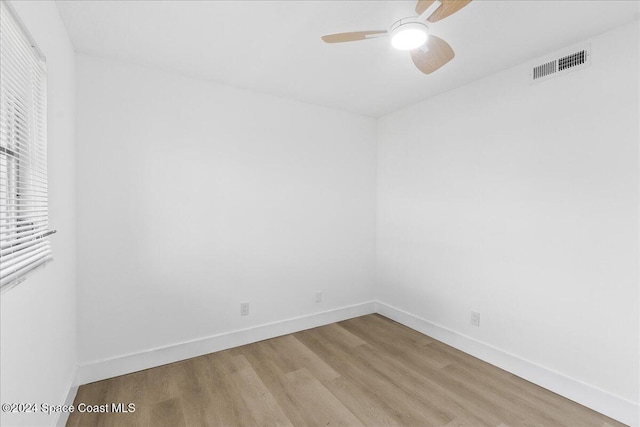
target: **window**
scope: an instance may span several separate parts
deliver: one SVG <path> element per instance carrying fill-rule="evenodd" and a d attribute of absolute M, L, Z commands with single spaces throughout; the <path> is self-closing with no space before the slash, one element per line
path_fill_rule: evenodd
<path fill-rule="evenodd" d="M 6 2 L 0 0 L 0 196 L 0 286 L 4 290 L 24 280 L 26 274 L 43 265 L 51 259 L 51 248 L 47 237 L 52 233 L 48 228 L 47 159 L 46 130 L 46 70 L 44 57 L 35 45 L 15 14 Z"/>

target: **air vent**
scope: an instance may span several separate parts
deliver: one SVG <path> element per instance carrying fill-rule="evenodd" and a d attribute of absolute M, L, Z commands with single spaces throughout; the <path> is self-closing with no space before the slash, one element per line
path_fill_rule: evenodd
<path fill-rule="evenodd" d="M 557 69 L 556 67 L 557 63 L 555 59 L 553 61 L 534 67 L 533 72 L 533 79 L 535 80 L 547 76 L 551 74 L 556 73 Z"/>
<path fill-rule="evenodd" d="M 590 45 L 586 45 L 578 49 L 574 48 L 569 51 L 565 50 L 556 55 L 552 55 L 541 61 L 536 65 L 532 66 L 530 73 L 530 80 L 532 83 L 546 80 L 568 72 L 583 68 L 590 65 Z"/>
<path fill-rule="evenodd" d="M 560 71 L 583 64 L 584 64 L 586 60 L 587 54 L 586 49 L 581 51 L 564 57 L 558 60 L 558 65 L 559 63 L 558 70 Z"/>

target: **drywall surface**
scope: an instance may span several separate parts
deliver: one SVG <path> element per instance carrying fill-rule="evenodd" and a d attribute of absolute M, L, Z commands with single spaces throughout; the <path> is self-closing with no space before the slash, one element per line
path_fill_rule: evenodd
<path fill-rule="evenodd" d="M 529 64 L 516 67 L 379 119 L 377 297 L 382 302 L 632 402 L 638 402 L 638 273 L 639 169 L 638 22 L 591 39 L 592 66 L 530 86 L 528 80 Z M 471 310 L 480 312 L 480 327 L 470 325 Z"/>
<path fill-rule="evenodd" d="M 48 136 L 48 159 L 50 227 L 59 232 L 51 237 L 54 260 L 43 269 L 35 272 L 19 285 L 1 294 L 1 342 L 0 346 L 2 402 L 64 404 L 76 367 L 76 265 L 74 109 L 75 99 L 75 62 L 73 49 L 54 2 L 11 2 L 16 11 L 47 58 Z M 0 424 L 8 426 L 32 426 L 53 425 L 56 416 L 41 413 L 18 414 L 2 412 Z"/>
<path fill-rule="evenodd" d="M 245 328 L 369 301 L 373 295 L 375 267 L 375 119 L 259 94 L 117 62 L 79 55 L 77 61 L 77 93 L 79 270 L 78 317 L 80 362 L 88 363 L 149 350 Z M 240 316 L 240 302 L 250 302 L 250 315 Z M 315 291 L 322 291 L 322 302 L 315 303 Z"/>

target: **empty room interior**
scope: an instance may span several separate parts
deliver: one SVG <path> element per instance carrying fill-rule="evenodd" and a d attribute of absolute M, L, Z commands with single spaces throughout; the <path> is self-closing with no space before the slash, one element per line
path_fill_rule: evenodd
<path fill-rule="evenodd" d="M 604 0 L 152 1 L 0 1 L 0 126 L 1 426 L 82 426 L 494 426 L 640 427 L 640 2 Z"/>

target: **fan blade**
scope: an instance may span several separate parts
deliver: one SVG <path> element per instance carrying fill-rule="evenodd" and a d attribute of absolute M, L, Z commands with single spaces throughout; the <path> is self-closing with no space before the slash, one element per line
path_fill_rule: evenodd
<path fill-rule="evenodd" d="M 355 41 L 367 39 L 371 35 L 379 35 L 388 33 L 384 30 L 379 30 L 377 31 L 362 31 L 356 32 L 340 33 L 322 36 L 322 40 L 327 43 L 335 43 Z"/>
<path fill-rule="evenodd" d="M 426 11 L 434 2 L 436 0 L 418 0 L 418 2 L 415 8 L 416 14 L 420 15 Z"/>
<path fill-rule="evenodd" d="M 442 4 L 427 20 L 432 23 L 436 22 L 449 16 L 458 11 L 471 2 L 471 0 L 440 0 Z M 416 12 L 420 15 L 425 12 L 434 1 L 435 0 L 419 0 L 416 6 Z"/>
<path fill-rule="evenodd" d="M 449 44 L 443 40 L 430 34 L 426 43 L 423 47 L 411 50 L 411 56 L 414 63 L 419 70 L 426 74 L 430 74 L 443 66 L 454 58 L 455 54 Z"/>

